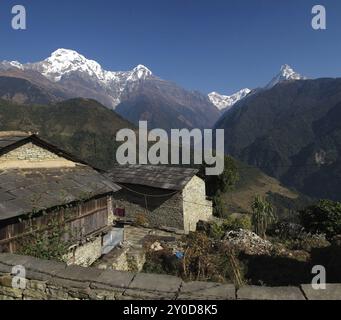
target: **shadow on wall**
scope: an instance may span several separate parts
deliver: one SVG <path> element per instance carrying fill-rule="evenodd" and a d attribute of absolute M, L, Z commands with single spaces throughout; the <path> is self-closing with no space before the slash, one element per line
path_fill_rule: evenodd
<path fill-rule="evenodd" d="M 324 248 L 312 249 L 309 261 L 305 262 L 296 260 L 291 258 L 267 256 L 251 256 L 243 254 L 239 258 L 245 263 L 246 269 L 245 278 L 249 280 L 250 284 L 255 285 L 280 286 L 299 285 L 302 283 L 310 283 L 315 275 L 311 273 L 313 266 L 318 265 L 323 265 L 326 269 L 327 283 L 341 283 L 341 246 L 329 246 L 331 247 Z"/>

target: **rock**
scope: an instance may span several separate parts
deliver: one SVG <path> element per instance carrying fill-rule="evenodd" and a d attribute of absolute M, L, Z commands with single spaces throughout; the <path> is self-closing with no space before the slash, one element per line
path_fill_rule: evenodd
<path fill-rule="evenodd" d="M 340 300 L 341 298 L 341 284 L 326 284 L 326 289 L 314 290 L 311 284 L 307 284 L 305 285 L 301 285 L 301 287 L 304 293 L 308 300 Z"/>
<path fill-rule="evenodd" d="M 182 283 L 182 279 L 172 276 L 168 275 L 148 274 L 138 273 L 130 284 L 124 295 L 135 298 L 139 299 L 140 298 L 149 300 L 157 297 L 161 300 L 168 299 L 175 299 L 180 289 Z"/>
<path fill-rule="evenodd" d="M 223 240 L 237 249 L 251 255 L 257 255 L 270 254 L 273 246 L 270 242 L 261 238 L 256 234 L 248 230 L 239 229 L 238 231 L 229 231 L 225 233 Z"/>
<path fill-rule="evenodd" d="M 151 250 L 154 251 L 159 251 L 163 250 L 163 248 L 160 243 L 160 242 L 157 241 L 153 243 L 150 247 Z"/>
<path fill-rule="evenodd" d="M 234 284 L 223 284 L 211 282 L 204 282 L 196 281 L 194 282 L 183 283 L 181 287 L 180 293 L 177 299 L 180 300 L 236 300 L 236 290 Z"/>
<path fill-rule="evenodd" d="M 298 287 L 272 287 L 250 286 L 244 286 L 237 291 L 237 298 L 240 300 L 305 300 L 305 298 L 301 291 Z"/>

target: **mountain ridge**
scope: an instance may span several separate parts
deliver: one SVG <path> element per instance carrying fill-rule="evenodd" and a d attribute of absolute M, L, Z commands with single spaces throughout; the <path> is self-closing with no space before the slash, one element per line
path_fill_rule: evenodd
<path fill-rule="evenodd" d="M 167 120 L 158 123 L 155 119 L 166 113 L 173 119 L 172 124 L 173 128 L 198 128 L 203 129 L 212 127 L 220 116 L 220 111 L 210 101 L 207 96 L 194 91 L 188 91 L 173 83 L 156 77 L 146 66 L 140 64 L 130 71 L 106 71 L 95 60 L 90 60 L 73 50 L 59 49 L 52 53 L 50 57 L 40 62 L 24 64 L 16 61 L 0 63 L 0 75 L 7 76 L 11 73 L 16 73 L 16 77 L 21 77 L 33 82 L 37 81 L 32 74 L 45 77 L 46 81 L 52 88 L 54 83 L 64 98 L 74 98 L 79 97 L 95 99 L 107 107 L 114 110 L 120 105 L 118 112 L 137 125 L 138 119 L 144 120 L 148 114 L 147 120 L 150 120 L 154 128 L 170 129 Z M 143 97 L 140 108 L 134 110 L 139 97 Z M 31 73 L 31 77 L 27 77 L 27 73 Z M 158 110 L 154 106 L 158 104 Z M 121 106 L 126 107 L 124 111 Z"/>
<path fill-rule="evenodd" d="M 265 87 L 261 87 L 253 89 L 245 88 L 238 91 L 233 94 L 229 95 L 224 95 L 217 92 L 211 92 L 208 96 L 211 102 L 220 110 L 224 112 L 228 111 L 235 105 L 246 97 L 251 93 L 253 93 L 264 90 L 268 90 L 270 89 L 279 83 L 286 81 L 306 80 L 307 78 L 294 71 L 294 69 L 287 64 L 281 66 L 279 73 L 275 75 L 272 79 Z"/>
<path fill-rule="evenodd" d="M 320 78 L 320 79 L 296 81 L 284 81 L 267 90 L 260 91 L 240 101 L 236 107 L 224 114 L 216 124 L 215 129 L 225 129 L 225 147 L 227 152 L 238 159 L 249 164 L 260 168 L 267 174 L 279 180 L 285 185 L 295 189 L 302 193 L 314 198 L 327 198 L 337 200 L 341 199 L 336 190 L 341 189 L 341 125 L 341 113 L 339 112 L 341 104 L 341 78 Z"/>

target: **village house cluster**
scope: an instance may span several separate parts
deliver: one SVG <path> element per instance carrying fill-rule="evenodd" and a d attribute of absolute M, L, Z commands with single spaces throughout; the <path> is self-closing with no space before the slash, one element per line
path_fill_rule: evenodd
<path fill-rule="evenodd" d="M 27 237 L 39 232 L 48 232 L 53 220 L 63 221 L 69 233 L 64 236 L 72 242 L 65 257 L 68 263 L 86 266 L 91 265 L 102 256 L 107 254 L 124 241 L 129 239 L 125 233 L 125 227 L 142 215 L 148 227 L 171 232 L 186 232 L 195 231 L 199 220 L 209 220 L 212 216 L 212 203 L 206 199 L 205 182 L 197 176 L 197 170 L 188 168 L 143 165 L 127 166 L 116 166 L 106 173 L 78 158 L 45 141 L 36 135 L 19 132 L 0 132 L 0 252 L 17 253 Z"/>

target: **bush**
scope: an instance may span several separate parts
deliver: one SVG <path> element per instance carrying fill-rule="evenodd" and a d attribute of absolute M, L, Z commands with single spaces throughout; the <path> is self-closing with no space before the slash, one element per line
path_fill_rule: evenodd
<path fill-rule="evenodd" d="M 224 215 L 224 203 L 222 198 L 221 193 L 219 190 L 218 193 L 212 198 L 213 206 L 213 215 L 216 217 L 222 218 Z"/>
<path fill-rule="evenodd" d="M 206 176 L 205 169 L 208 165 L 206 164 L 202 165 L 198 174 L 202 178 L 205 180 L 206 186 L 206 191 L 209 196 L 215 196 L 219 192 L 225 193 L 226 192 L 233 189 L 235 185 L 239 179 L 239 174 L 237 165 L 235 160 L 228 156 L 224 156 L 224 170 L 222 174 L 218 175 L 214 175 Z"/>
<path fill-rule="evenodd" d="M 313 249 L 320 248 L 325 248 L 329 246 L 330 246 L 330 242 L 327 241 L 324 235 L 314 234 L 316 235 L 307 234 L 306 237 L 299 238 L 291 241 L 288 241 L 287 244 L 288 248 L 292 250 L 303 250 L 309 252 Z"/>
<path fill-rule="evenodd" d="M 274 213 L 274 210 L 271 204 L 260 196 L 256 196 L 251 206 L 252 210 L 252 224 L 254 228 L 255 233 L 264 239 L 266 238 L 266 232 L 269 227 L 276 221 L 276 217 Z"/>
<path fill-rule="evenodd" d="M 223 226 L 224 231 L 238 230 L 241 229 L 247 230 L 251 230 L 252 228 L 251 218 L 247 215 L 244 215 L 240 217 L 230 216 L 226 219 L 224 221 L 222 226 Z"/>
<path fill-rule="evenodd" d="M 172 252 L 171 250 L 166 248 L 166 249 L 159 251 L 154 252 L 152 251 L 147 252 L 146 257 L 146 261 L 143 267 L 143 272 L 149 273 L 164 274 L 168 274 L 177 276 L 180 274 L 181 262 Z"/>
<path fill-rule="evenodd" d="M 252 230 L 251 218 L 247 215 L 240 216 L 242 217 L 236 216 L 230 216 L 223 220 L 219 220 L 223 222 L 212 222 L 204 224 L 202 222 L 196 230 L 204 232 L 209 238 L 216 240 L 221 240 L 227 231 L 236 231 L 240 229 L 247 230 Z"/>
<path fill-rule="evenodd" d="M 18 247 L 17 254 L 32 256 L 40 259 L 51 260 L 55 260 L 64 262 L 66 256 L 69 252 L 69 249 L 73 242 L 73 238 L 77 239 L 77 234 L 71 234 L 69 226 L 67 225 L 65 221 L 60 221 L 58 218 L 54 217 L 49 220 L 45 229 L 41 226 L 32 227 L 31 233 L 24 237 L 18 240 Z M 66 211 L 64 219 L 67 219 L 69 215 Z M 30 215 L 29 219 L 31 226 L 33 223 Z M 48 215 L 45 211 L 43 215 Z"/>
<path fill-rule="evenodd" d="M 185 252 L 183 260 L 182 276 L 185 280 L 194 281 L 192 280 L 204 281 L 227 282 L 233 282 L 238 287 L 243 283 L 243 271 L 235 254 L 231 248 L 224 243 L 210 239 L 205 233 L 200 232 L 196 232 L 190 234 L 182 240 L 185 242 Z"/>
<path fill-rule="evenodd" d="M 312 233 L 322 233 L 326 234 L 327 238 L 329 239 L 341 233 L 341 203 L 328 200 L 321 200 L 315 205 L 310 206 L 303 210 L 299 214 L 301 223 L 305 228 L 307 230 Z"/>
<path fill-rule="evenodd" d="M 211 224 L 208 235 L 209 237 L 214 239 L 217 240 L 221 240 L 224 235 L 225 231 L 223 227 L 224 226 L 215 222 Z"/>

